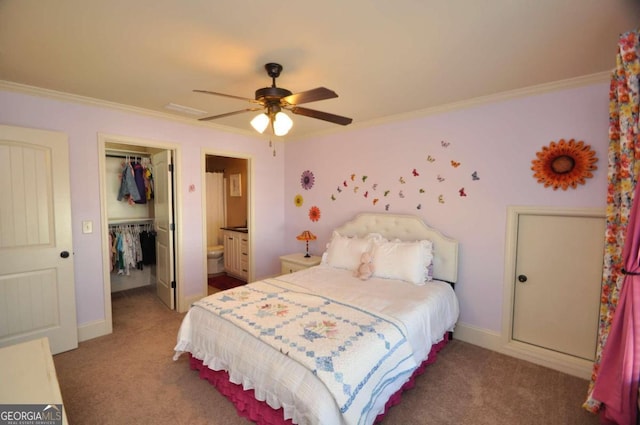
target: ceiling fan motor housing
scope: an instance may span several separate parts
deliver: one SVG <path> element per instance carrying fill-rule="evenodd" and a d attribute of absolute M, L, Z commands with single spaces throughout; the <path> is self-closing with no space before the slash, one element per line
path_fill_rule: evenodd
<path fill-rule="evenodd" d="M 256 90 L 255 95 L 255 100 L 262 102 L 266 104 L 275 103 L 279 104 L 281 99 L 292 94 L 292 92 L 286 89 L 277 87 L 267 87 Z"/>

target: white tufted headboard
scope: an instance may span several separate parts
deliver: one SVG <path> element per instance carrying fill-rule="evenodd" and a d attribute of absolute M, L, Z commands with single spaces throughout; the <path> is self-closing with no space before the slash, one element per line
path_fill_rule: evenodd
<path fill-rule="evenodd" d="M 432 241 L 434 248 L 433 274 L 435 279 L 446 281 L 452 283 L 457 283 L 458 259 L 458 242 L 444 235 L 439 231 L 430 227 L 418 216 L 377 213 L 360 213 L 352 220 L 335 229 L 339 233 L 344 236 L 352 236 L 363 237 L 370 233 L 379 233 L 388 240 L 399 239 L 403 241 L 428 240 Z"/>

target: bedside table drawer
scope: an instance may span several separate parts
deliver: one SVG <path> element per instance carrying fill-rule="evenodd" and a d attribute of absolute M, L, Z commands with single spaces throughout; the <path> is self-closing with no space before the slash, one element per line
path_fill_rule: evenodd
<path fill-rule="evenodd" d="M 304 254 L 291 254 L 280 257 L 281 263 L 281 273 L 284 274 L 293 273 L 297 271 L 301 270 L 320 264 L 321 258 L 317 256 L 304 257 Z"/>
<path fill-rule="evenodd" d="M 291 273 L 308 268 L 308 266 L 305 266 L 283 261 L 281 265 L 281 273 L 283 274 L 287 274 Z"/>

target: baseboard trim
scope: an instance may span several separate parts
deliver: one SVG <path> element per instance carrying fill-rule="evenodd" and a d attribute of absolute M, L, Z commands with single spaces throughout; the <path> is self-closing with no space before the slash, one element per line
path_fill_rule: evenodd
<path fill-rule="evenodd" d="M 84 324 L 78 326 L 78 338 L 79 342 L 87 341 L 88 340 L 107 335 L 112 333 L 112 325 L 105 320 L 98 320 Z"/>
<path fill-rule="evenodd" d="M 593 362 L 564 354 L 523 343 L 512 341 L 505 342 L 504 338 L 500 333 L 490 330 L 476 327 L 462 323 L 458 323 L 455 329 L 454 338 L 481 347 L 536 364 L 587 380 L 591 378 Z"/>

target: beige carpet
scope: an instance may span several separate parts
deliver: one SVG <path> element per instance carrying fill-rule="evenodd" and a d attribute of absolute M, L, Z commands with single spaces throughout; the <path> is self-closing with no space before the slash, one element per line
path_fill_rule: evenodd
<path fill-rule="evenodd" d="M 137 289 L 113 296 L 114 334 L 81 343 L 79 349 L 54 356 L 66 412 L 71 424 L 201 424 L 224 425 L 249 424 L 247 420 L 238 417 L 234 407 L 210 385 L 189 368 L 186 355 L 174 362 L 172 358 L 177 332 L 183 315 L 169 310 L 147 289 Z M 437 361 L 417 380 L 416 387 L 404 393 L 402 404 L 390 410 L 383 424 L 434 424 L 477 425 L 486 424 L 577 425 L 598 424 L 598 419 L 580 408 L 586 393 L 587 381 L 454 340 L 440 354 Z"/>

